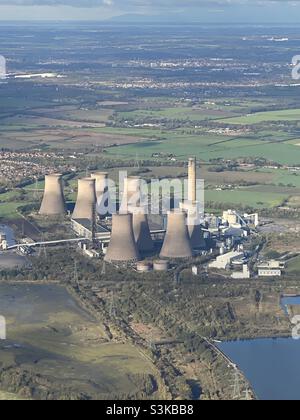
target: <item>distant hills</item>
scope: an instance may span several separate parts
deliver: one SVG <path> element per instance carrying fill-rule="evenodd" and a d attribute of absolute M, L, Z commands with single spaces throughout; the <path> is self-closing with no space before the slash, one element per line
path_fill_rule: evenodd
<path fill-rule="evenodd" d="M 191 17 L 187 15 L 185 16 L 181 14 L 175 13 L 171 13 L 167 15 L 162 14 L 160 15 L 155 15 L 133 14 L 126 14 L 111 18 L 106 22 L 119 23 L 174 23 L 182 23 L 183 21 L 188 22 L 195 22 L 198 20 L 191 20 Z"/>

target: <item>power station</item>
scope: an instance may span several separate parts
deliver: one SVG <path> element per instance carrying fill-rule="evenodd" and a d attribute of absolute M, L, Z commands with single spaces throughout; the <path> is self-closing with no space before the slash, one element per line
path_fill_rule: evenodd
<path fill-rule="evenodd" d="M 147 207 L 143 205 L 142 179 L 138 176 L 129 176 L 124 179 L 124 190 L 121 198 L 119 211 L 111 215 L 103 215 L 102 210 L 106 208 L 105 203 L 111 193 L 109 189 L 108 172 L 94 172 L 88 177 L 78 180 L 78 189 L 77 198 L 72 216 L 72 228 L 77 234 L 93 244 L 100 243 L 107 262 L 120 262 L 124 263 L 140 261 L 142 256 L 155 257 L 159 254 L 161 264 L 166 267 L 162 260 L 192 258 L 196 250 L 205 249 L 205 242 L 199 212 L 199 204 L 197 200 L 197 163 L 196 158 L 190 158 L 188 164 L 188 184 L 187 200 L 183 200 L 177 208 L 173 209 L 166 215 L 160 215 L 167 219 L 166 229 L 159 228 L 150 231 Z M 46 176 L 44 197 L 40 213 L 45 215 L 64 214 L 65 206 L 61 175 L 55 174 Z M 146 271 L 146 266 L 139 265 L 139 271 Z M 161 251 L 156 252 L 161 246 Z"/>
<path fill-rule="evenodd" d="M 76 204 L 74 210 L 72 217 L 74 219 L 87 219 L 93 221 L 95 214 L 97 202 L 96 191 L 96 180 L 93 178 L 84 178 L 78 180 L 78 191 Z"/>
<path fill-rule="evenodd" d="M 45 180 L 45 187 L 43 200 L 41 206 L 39 213 L 45 216 L 53 216 L 64 215 L 66 210 L 62 181 L 62 174 L 52 174 L 50 175 L 46 175 Z"/>

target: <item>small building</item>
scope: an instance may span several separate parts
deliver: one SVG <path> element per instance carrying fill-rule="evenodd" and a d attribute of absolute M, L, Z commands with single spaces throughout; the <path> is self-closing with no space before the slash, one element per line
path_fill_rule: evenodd
<path fill-rule="evenodd" d="M 257 265 L 258 272 L 258 276 L 261 277 L 280 277 L 282 274 L 282 272 L 285 268 L 285 262 L 272 259 L 272 260 L 263 261 Z"/>
<path fill-rule="evenodd" d="M 258 276 L 261 277 L 281 277 L 282 275 L 282 271 L 279 269 L 264 269 L 262 268 L 258 270 Z"/>

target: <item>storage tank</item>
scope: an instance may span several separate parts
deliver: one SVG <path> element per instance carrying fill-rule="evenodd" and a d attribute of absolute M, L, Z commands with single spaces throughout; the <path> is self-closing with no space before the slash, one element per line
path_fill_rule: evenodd
<path fill-rule="evenodd" d="M 78 192 L 77 199 L 74 211 L 72 217 L 74 219 L 88 219 L 92 221 L 96 210 L 96 204 L 97 202 L 95 185 L 96 187 L 96 180 L 92 178 L 84 178 L 78 180 Z"/>
<path fill-rule="evenodd" d="M 39 213 L 46 216 L 64 215 L 66 210 L 62 181 L 62 175 L 60 174 L 45 175 L 45 184 L 44 195 Z"/>
<path fill-rule="evenodd" d="M 153 265 L 151 263 L 147 262 L 138 262 L 137 265 L 137 271 L 141 273 L 147 273 L 152 271 L 153 267 Z"/>
<path fill-rule="evenodd" d="M 105 258 L 105 261 L 112 262 L 128 262 L 139 261 L 140 259 L 139 251 L 138 251 L 134 237 L 133 226 L 133 218 L 132 214 L 117 214 L 112 216 L 112 230 L 110 242 L 107 251 Z"/>
<path fill-rule="evenodd" d="M 156 260 L 153 265 L 154 271 L 156 271 L 165 272 L 169 270 L 169 262 L 165 260 Z"/>

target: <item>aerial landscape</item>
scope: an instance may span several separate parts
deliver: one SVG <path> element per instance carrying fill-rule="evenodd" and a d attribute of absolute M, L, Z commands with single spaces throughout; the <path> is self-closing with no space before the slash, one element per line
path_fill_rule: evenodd
<path fill-rule="evenodd" d="M 239 22 L 239 2 L 235 1 L 238 12 L 229 22 L 225 2 L 212 0 L 213 7 L 224 7 L 224 19 L 216 22 L 208 18 L 198 1 L 203 20 L 192 19 L 184 2 L 174 0 L 175 11 L 167 21 L 166 9 L 150 1 L 159 17 L 130 7 L 127 15 L 118 2 L 96 1 L 97 7 L 85 8 L 62 1 L 10 2 L 0 1 L 0 400 L 77 400 L 130 401 L 128 407 L 138 407 L 134 402 L 188 401 L 181 414 L 194 414 L 199 400 L 300 400 L 300 58 L 300 29 L 295 21 L 287 19 L 291 12 L 267 21 L 257 20 L 258 1 L 247 23 Z M 46 8 L 45 16 L 27 17 L 39 5 Z M 65 7 L 72 11 L 69 17 L 59 18 Z M 103 8 L 103 20 L 92 15 Z M 280 14 L 280 0 L 273 11 Z M 158 414 L 153 404 L 151 414 Z"/>

